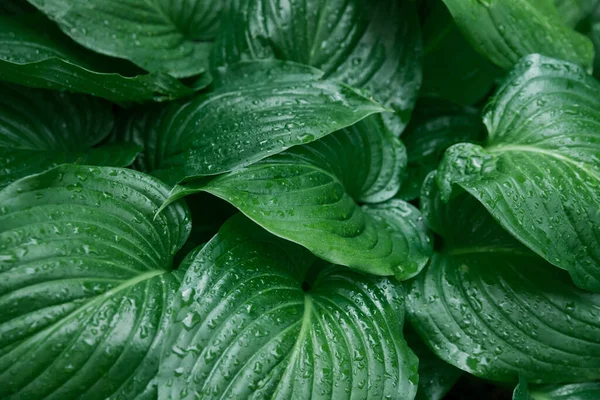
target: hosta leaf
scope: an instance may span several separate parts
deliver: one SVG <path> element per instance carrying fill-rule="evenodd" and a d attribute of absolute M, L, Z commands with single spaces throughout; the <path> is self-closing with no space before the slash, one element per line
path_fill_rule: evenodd
<path fill-rule="evenodd" d="M 168 73 L 175 77 L 188 77 L 201 74 L 207 70 L 212 39 L 218 27 L 219 16 L 223 2 L 206 0 L 184 0 L 180 1 L 158 0 L 27 0 L 56 22 L 63 31 L 78 43 L 94 51 L 107 55 L 126 59 L 151 72 L 159 72 Z"/>
<path fill-rule="evenodd" d="M 119 123 L 117 136 L 141 145 L 145 148 L 141 163 L 145 170 L 167 182 L 173 184 L 200 176 L 215 175 L 248 165 L 293 146 L 313 141 L 332 132 L 353 124 L 369 115 L 386 110 L 381 106 L 344 84 L 322 79 L 322 72 L 310 67 L 288 62 L 274 61 L 255 61 L 236 66 L 218 81 L 221 86 L 211 93 L 161 108 L 133 111 L 130 117 Z"/>
<path fill-rule="evenodd" d="M 512 400 L 533 400 L 530 396 L 527 380 L 522 377 L 519 377 L 519 382 L 515 388 L 513 392 Z"/>
<path fill-rule="evenodd" d="M 180 277 L 170 272 L 172 257 L 185 240 L 190 229 L 188 211 L 179 204 L 172 205 L 154 218 L 169 189 L 156 179 L 135 171 L 115 168 L 66 165 L 17 181 L 0 191 L 0 306 L 3 310 L 0 319 L 0 397 L 4 399 L 141 398 L 156 390 L 146 384 L 156 375 L 167 314 L 167 305 L 179 286 Z"/>
<path fill-rule="evenodd" d="M 600 171 L 600 100 L 597 95 L 600 90 L 600 84 L 578 67 L 569 63 L 535 55 L 526 58 L 516 67 L 499 91 L 483 118 L 490 135 L 484 147 L 468 144 L 458 144 L 447 150 L 439 169 L 438 181 L 445 197 L 449 195 L 453 184 L 460 185 L 484 204 L 491 214 L 510 232 L 529 247 L 553 264 L 569 271 L 577 286 L 591 290 L 600 291 Z"/>
<path fill-rule="evenodd" d="M 383 0 L 375 2 L 364 0 L 335 1 L 311 0 L 292 2 L 285 0 L 266 2 L 259 0 L 230 0 L 230 6 L 224 20 L 224 28 L 215 45 L 214 65 L 220 66 L 247 59 L 272 58 L 294 61 L 316 67 L 324 71 L 326 78 L 340 80 L 352 86 L 369 90 L 378 102 L 396 111 L 396 115 L 392 114 L 384 116 L 386 122 L 395 134 L 399 135 L 408 121 L 412 109 L 416 100 L 421 82 L 420 56 L 421 50 L 421 38 L 418 19 L 413 2 L 405 0 Z"/>
<path fill-rule="evenodd" d="M 582 290 L 573 285 L 565 272 L 550 265 L 503 230 L 476 199 L 464 192 L 456 195 L 447 205 L 439 197 L 432 176 L 425 184 L 422 200 L 424 212 L 430 224 L 443 238 L 440 251 L 435 253 L 426 269 L 412 281 L 407 299 L 407 309 L 411 324 L 437 356 L 449 363 L 470 373 L 490 380 L 515 382 L 520 375 L 531 383 L 554 383 L 592 380 L 600 376 L 600 295 Z"/>
<path fill-rule="evenodd" d="M 108 136 L 114 122 L 110 103 L 87 96 L 31 89 L 0 83 L 0 153 L 0 188 L 20 178 L 49 169 L 59 164 L 68 162 L 94 165 L 125 166 L 131 164 L 139 150 L 136 145 L 126 144 L 119 144 L 95 146 Z"/>
<path fill-rule="evenodd" d="M 407 149 L 408 159 L 407 176 L 398 195 L 401 199 L 410 200 L 417 198 L 420 194 L 422 184 L 426 176 L 437 167 L 444 151 L 451 145 L 461 142 L 471 142 L 475 143 L 482 142 L 485 137 L 485 128 L 481 120 L 479 110 L 472 107 L 459 106 L 442 100 L 424 98 L 418 102 L 409 125 L 403 134 L 402 139 Z"/>
<path fill-rule="evenodd" d="M 80 47 L 65 35 L 51 22 L 36 14 L 27 14 L 20 16 L 0 16 L 0 40 L 3 44 L 0 48 L 0 79 L 32 87 L 60 90 L 90 94 L 120 103 L 133 101 L 138 102 L 153 100 L 169 100 L 192 94 L 194 90 L 184 85 L 171 76 L 162 73 L 144 74 L 124 61 L 99 55 Z M 197 81 L 193 89 L 199 89 L 210 82 Z"/>
<path fill-rule="evenodd" d="M 429 349 L 421 340 L 410 326 L 406 325 L 404 329 L 404 336 L 410 348 L 415 354 L 419 361 L 418 373 L 419 377 L 419 381 L 416 400 L 441 400 L 460 378 L 463 373 L 461 370 L 443 361 L 434 354 Z"/>
<path fill-rule="evenodd" d="M 500 74 L 500 70 L 475 50 L 465 39 L 452 18 L 443 2 L 435 0 L 424 19 L 423 32 L 423 84 L 419 96 L 440 97 L 459 104 L 470 105 L 479 101 L 491 91 L 496 79 Z"/>
<path fill-rule="evenodd" d="M 245 398 L 302 399 L 385 399 L 413 399 L 416 386 L 417 361 L 402 337 L 404 305 L 402 286 L 394 280 L 364 275 L 319 261 L 315 263 L 312 255 L 300 247 L 269 234 L 242 216 L 237 215 L 224 225 L 217 236 L 200 251 L 192 254 L 184 265 L 187 271 L 174 303 L 176 313 L 157 380 L 160 397 L 182 399 Z"/>
<path fill-rule="evenodd" d="M 411 205 L 396 199 L 381 203 L 359 206 L 357 202 L 386 201 L 398 190 L 398 177 L 405 160 L 404 149 L 398 139 L 388 132 L 380 121 L 373 117 L 364 120 L 351 127 L 304 146 L 299 146 L 255 164 L 206 181 L 194 182 L 175 188 L 170 200 L 200 191 L 206 191 L 228 201 L 257 223 L 276 235 L 300 244 L 327 261 L 377 275 L 395 275 L 400 279 L 406 279 L 417 274 L 425 264 L 431 252 L 431 244 L 419 211 Z"/>
<path fill-rule="evenodd" d="M 597 400 L 600 396 L 600 382 L 589 382 L 587 383 L 581 383 L 562 385 L 551 385 L 535 388 L 536 387 L 530 388 L 530 395 L 533 400 Z"/>
<path fill-rule="evenodd" d="M 565 25 L 551 0 L 510 0 L 504 1 L 482 0 L 443 0 L 468 41 L 482 54 L 495 64 L 503 68 L 511 68 L 522 57 L 532 53 L 537 53 L 579 64 L 591 70 L 594 55 L 593 46 L 589 39 Z"/>

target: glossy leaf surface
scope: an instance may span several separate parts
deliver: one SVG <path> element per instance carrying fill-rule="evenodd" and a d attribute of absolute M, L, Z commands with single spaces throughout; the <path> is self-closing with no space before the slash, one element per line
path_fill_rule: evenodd
<path fill-rule="evenodd" d="M 64 34 L 51 22 L 36 14 L 27 14 L 19 16 L 0 16 L 0 40 L 3 44 L 0 48 L 0 79 L 26 86 L 90 94 L 120 103 L 127 102 L 140 102 L 152 100 L 160 101 L 173 99 L 193 94 L 194 90 L 184 85 L 171 76 L 160 73 L 146 74 L 124 61 L 99 55 L 80 47 Z M 195 89 L 199 89 L 207 83 L 197 82 Z"/>
<path fill-rule="evenodd" d="M 159 396 L 163 398 L 192 399 L 234 398 L 313 399 L 387 398 L 412 399 L 416 388 L 417 372 L 416 359 L 402 337 L 404 307 L 403 290 L 399 282 L 385 278 L 367 276 L 318 261 L 303 248 L 271 235 L 241 215 L 237 215 L 227 222 L 216 236 L 201 250 L 190 255 L 183 268 L 187 271 L 174 303 L 177 310 L 158 377 Z"/>
<path fill-rule="evenodd" d="M 294 2 L 279 0 L 268 2 L 257 0 L 232 0 L 224 21 L 224 31 L 219 37 L 215 45 L 215 65 L 220 66 L 246 59 L 273 58 L 294 61 L 313 66 L 323 71 L 327 79 L 340 80 L 354 87 L 365 89 L 371 92 L 375 100 L 397 113 L 384 116 L 386 123 L 395 135 L 400 135 L 409 118 L 416 99 L 421 82 L 420 56 L 421 52 L 420 28 L 414 4 L 410 1 L 383 0 L 375 2 L 364 0 L 336 1 L 312 0 Z"/>
<path fill-rule="evenodd" d="M 594 55 L 593 46 L 589 39 L 565 25 L 552 1 L 540 0 L 508 0 L 504 1 L 484 0 L 443 0 L 460 28 L 473 47 L 495 64 L 506 69 L 513 67 L 522 57 L 533 53 L 537 53 L 579 64 L 591 70 Z"/>
<path fill-rule="evenodd" d="M 117 136 L 125 140 L 140 144 L 144 146 L 143 164 L 145 170 L 171 184 L 202 176 L 219 174 L 248 165 L 293 146 L 310 142 L 361 120 L 369 115 L 385 111 L 383 107 L 344 84 L 322 79 L 322 72 L 310 67 L 294 63 L 268 60 L 242 63 L 227 71 L 218 81 L 218 89 L 208 94 L 160 108 L 132 112 L 130 117 L 120 122 Z"/>
<path fill-rule="evenodd" d="M 407 299 L 407 311 L 412 325 L 436 355 L 454 366 L 485 379 L 515 383 L 520 375 L 531 383 L 550 383 L 584 381 L 596 378 L 600 373 L 600 296 L 575 287 L 565 272 L 550 265 L 503 230 L 476 199 L 466 193 L 458 194 L 446 205 L 441 200 L 432 176 L 425 184 L 422 201 L 424 213 L 430 225 L 443 239 L 440 251 L 435 253 L 426 269 L 412 281 Z"/>
<path fill-rule="evenodd" d="M 129 144 L 120 144 L 95 146 L 108 136 L 114 121 L 110 104 L 90 96 L 78 95 L 31 89 L 5 84 L 0 84 L 0 154 L 0 188 L 16 180 L 31 174 L 42 172 L 62 163 L 72 163 L 114 166 L 126 166 L 131 164 L 139 150 L 137 146 Z"/>
<path fill-rule="evenodd" d="M 155 219 L 154 215 L 169 189 L 156 179 L 135 171 L 115 168 L 66 165 L 17 181 L 0 191 L 0 306 L 4 310 L 0 317 L 0 394 L 3 399 L 74 398 L 145 398 L 157 389 L 147 385 L 157 372 L 169 301 L 179 287 L 180 277 L 170 272 L 172 257 L 185 240 L 190 228 L 188 210 L 179 204 L 172 204 Z"/>
<path fill-rule="evenodd" d="M 399 140 L 389 133 L 382 124 L 373 117 L 307 145 L 299 146 L 250 166 L 215 178 L 209 181 L 194 182 L 175 188 L 171 200 L 200 191 L 206 191 L 228 201 L 257 223 L 276 235 L 300 244 L 327 261 L 377 275 L 393 275 L 402 280 L 416 275 L 425 264 L 431 252 L 431 243 L 418 209 L 400 200 L 390 199 L 398 189 L 398 177 L 405 160 L 404 149 Z M 360 202 L 379 202 L 360 206 Z"/>
<path fill-rule="evenodd" d="M 600 398 L 600 382 L 587 382 L 589 383 L 584 383 L 561 385 L 550 385 L 534 388 L 536 387 L 530 388 L 530 396 L 535 400 L 595 400 Z"/>
<path fill-rule="evenodd" d="M 600 84 L 578 67 L 572 64 L 534 55 L 526 58 L 516 67 L 499 91 L 484 117 L 489 137 L 484 147 L 468 144 L 458 144 L 448 149 L 440 166 L 438 180 L 444 197 L 448 197 L 454 184 L 458 184 L 482 202 L 492 215 L 512 234 L 551 263 L 568 271 L 577 285 L 585 289 L 600 291 L 600 182 Z"/>
<path fill-rule="evenodd" d="M 218 28 L 219 16 L 223 2 L 206 0 L 185 0 L 181 1 L 159 0 L 27 0 L 55 21 L 64 32 L 81 45 L 99 53 L 126 59 L 151 72 L 160 72 L 167 73 L 175 77 L 188 77 L 201 74 L 207 70 L 209 53 L 212 45 L 210 41 Z"/>

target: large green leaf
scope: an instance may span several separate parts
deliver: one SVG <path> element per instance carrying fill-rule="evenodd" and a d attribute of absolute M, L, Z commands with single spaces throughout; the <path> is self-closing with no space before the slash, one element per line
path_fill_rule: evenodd
<path fill-rule="evenodd" d="M 551 263 L 569 271 L 577 286 L 597 292 L 600 288 L 600 181 L 600 84 L 576 65 L 535 55 L 525 58 L 515 69 L 500 89 L 485 115 L 484 120 L 490 134 L 485 147 L 468 144 L 459 144 L 448 149 L 440 166 L 438 180 L 444 197 L 448 197 L 454 184 L 460 185 L 483 203 L 493 216 L 512 234 Z"/>
<path fill-rule="evenodd" d="M 31 89 L 0 83 L 0 166 L 0 188 L 20 178 L 49 169 L 59 164 L 68 162 L 82 164 L 116 166 L 126 166 L 131 164 L 139 150 L 136 145 L 126 144 L 119 144 L 95 146 L 108 136 L 114 122 L 114 117 L 109 103 L 92 97 Z"/>
<path fill-rule="evenodd" d="M 405 325 L 404 332 L 405 339 L 411 349 L 415 354 L 419 361 L 418 373 L 419 377 L 419 383 L 415 400 L 441 400 L 455 384 L 463 374 L 461 370 L 445 362 L 435 355 L 428 348 L 409 325 Z"/>
<path fill-rule="evenodd" d="M 501 71 L 472 47 L 465 39 L 443 3 L 437 0 L 433 0 L 429 10 L 424 18 L 423 30 L 423 84 L 419 96 L 440 97 L 459 104 L 472 105 L 488 95 Z"/>
<path fill-rule="evenodd" d="M 226 70 L 217 82 L 218 88 L 211 93 L 161 108 L 134 110 L 129 117 L 119 122 L 117 137 L 144 146 L 144 153 L 140 165 L 146 171 L 172 184 L 200 176 L 215 175 L 248 165 L 293 146 L 313 141 L 340 129 L 353 124 L 369 115 L 385 111 L 383 107 L 344 84 L 322 79 L 322 72 L 311 67 L 289 62 L 267 60 L 263 61 L 244 62 Z"/>
<path fill-rule="evenodd" d="M 157 389 L 146 385 L 156 375 L 167 316 L 167 305 L 178 289 L 181 276 L 170 272 L 172 256 L 185 240 L 190 229 L 187 209 L 176 203 L 154 218 L 156 211 L 167 195 L 169 189 L 156 179 L 135 171 L 115 168 L 66 165 L 17 181 L 0 191 L 0 308 L 0 397 L 4 399 L 143 398 Z"/>
<path fill-rule="evenodd" d="M 416 275 L 423 267 L 433 250 L 419 210 L 400 200 L 389 200 L 398 190 L 398 177 L 405 163 L 405 153 L 400 141 L 389 132 L 378 118 L 371 117 L 308 145 L 299 146 L 250 166 L 206 181 L 193 182 L 175 188 L 170 199 L 176 199 L 191 193 L 206 191 L 226 200 L 263 227 L 276 235 L 300 244 L 327 261 L 377 275 L 393 275 L 402 280 Z M 360 202 L 379 202 L 360 207 Z"/>
<path fill-rule="evenodd" d="M 418 362 L 402 337 L 404 306 L 402 285 L 392 279 L 367 276 L 317 260 L 303 248 L 269 234 L 242 216 L 236 215 L 224 225 L 217 236 L 200 251 L 192 254 L 183 265 L 187 271 L 173 305 L 176 311 L 157 380 L 160 397 L 177 399 L 252 398 L 292 399 L 412 399 L 416 390 Z"/>
<path fill-rule="evenodd" d="M 384 116 L 386 122 L 395 134 L 399 135 L 408 121 L 421 84 L 421 70 L 420 66 L 421 40 L 419 23 L 413 2 L 406 0 L 381 0 L 376 2 L 367 0 L 310 0 L 300 1 L 276 0 L 269 2 L 258 0 L 229 0 L 230 5 L 224 21 L 224 28 L 215 45 L 215 65 L 220 66 L 246 59 L 273 58 L 295 61 L 322 69 L 327 79 L 338 79 L 352 86 L 369 90 L 377 101 L 397 112 Z"/>
<path fill-rule="evenodd" d="M 549 264 L 503 230 L 476 199 L 464 192 L 456 195 L 448 204 L 442 203 L 432 175 L 425 184 L 422 200 L 424 213 L 430 225 L 443 238 L 425 271 L 412 281 L 407 299 L 407 309 L 411 324 L 436 355 L 451 364 L 473 374 L 490 380 L 516 382 L 519 375 L 533 383 L 555 383 L 593 380 L 600 376 L 600 295 L 582 290 L 574 286 L 565 272 Z"/>
<path fill-rule="evenodd" d="M 589 383 L 584 383 L 561 385 L 551 385 L 535 388 L 536 387 L 530 388 L 530 395 L 533 400 L 596 400 L 600 398 L 600 382 L 587 382 Z"/>
<path fill-rule="evenodd" d="M 65 35 L 51 22 L 37 14 L 26 14 L 19 16 L 0 16 L 0 79 L 32 87 L 60 90 L 90 94 L 117 102 L 159 100 L 169 100 L 193 94 L 194 90 L 184 85 L 171 76 L 161 73 L 144 74 L 124 61 L 99 55 L 80 47 Z M 195 84 L 197 89 L 209 83 L 200 81 Z"/>
<path fill-rule="evenodd" d="M 204 73 L 207 69 L 212 39 L 217 31 L 220 13 L 224 2 L 207 0 L 181 0 L 177 1 L 163 0 L 27 0 L 55 21 L 63 31 L 81 45 L 100 53 L 129 60 L 148 71 L 168 73 L 175 77 L 188 77 Z"/>
<path fill-rule="evenodd" d="M 593 46 L 589 39 L 565 25 L 551 0 L 443 0 L 466 38 L 478 51 L 494 63 L 503 68 L 511 68 L 522 57 L 532 53 L 537 53 L 579 64 L 591 70 L 594 55 Z"/>
<path fill-rule="evenodd" d="M 422 98 L 417 104 L 410 123 L 403 134 L 402 139 L 407 149 L 408 158 L 407 175 L 398 194 L 399 197 L 405 200 L 413 200 L 419 196 L 422 184 L 426 176 L 437 167 L 445 150 L 452 145 L 461 142 L 482 143 L 485 137 L 485 128 L 481 120 L 480 113 L 478 109 L 472 107 L 460 106 L 438 99 Z"/>

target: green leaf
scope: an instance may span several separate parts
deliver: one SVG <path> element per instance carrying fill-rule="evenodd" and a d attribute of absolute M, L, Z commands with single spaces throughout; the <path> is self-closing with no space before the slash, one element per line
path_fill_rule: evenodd
<path fill-rule="evenodd" d="M 498 68 L 472 48 L 465 39 L 443 3 L 436 0 L 427 14 L 424 18 L 423 31 L 423 83 L 420 93 L 420 97 L 439 97 L 459 104 L 471 105 L 479 101 L 490 92 L 501 72 Z"/>
<path fill-rule="evenodd" d="M 474 48 L 498 66 L 507 69 L 513 67 L 521 57 L 533 53 L 537 53 L 579 64 L 591 71 L 594 55 L 593 46 L 589 39 L 565 25 L 551 0 L 508 0 L 504 1 L 490 0 L 443 0 L 464 35 Z"/>
<path fill-rule="evenodd" d="M 345 84 L 322 79 L 322 72 L 310 67 L 288 62 L 276 61 L 256 61 L 243 63 L 229 70 L 217 83 L 218 89 L 206 95 L 198 96 L 186 102 L 173 103 L 166 107 L 133 111 L 129 117 L 120 122 L 116 136 L 144 146 L 143 164 L 144 169 L 168 183 L 174 184 L 197 177 L 224 173 L 253 163 L 293 146 L 313 141 L 340 129 L 353 124 L 372 114 L 387 110 Z"/>
<path fill-rule="evenodd" d="M 419 361 L 418 376 L 419 374 L 419 384 L 415 400 L 441 400 L 455 384 L 463 374 L 461 370 L 443 361 L 434 354 L 428 348 L 409 325 L 405 325 L 404 332 L 404 336 L 410 348 L 415 354 Z"/>
<path fill-rule="evenodd" d="M 585 383 L 581 383 L 562 385 L 549 385 L 530 389 L 531 397 L 535 400 L 597 400 L 600 396 L 600 382 L 589 382 Z"/>
<path fill-rule="evenodd" d="M 64 33 L 83 46 L 102 54 L 126 59 L 151 72 L 162 72 L 180 78 L 203 74 L 208 68 L 208 58 L 212 46 L 211 41 L 218 29 L 219 15 L 224 2 L 205 0 L 183 0 L 174 2 L 167 0 L 27 0 L 56 22 Z"/>
<path fill-rule="evenodd" d="M 193 94 L 194 90 L 184 85 L 171 76 L 161 73 L 145 74 L 124 61 L 99 55 L 80 47 L 67 37 L 51 22 L 36 14 L 26 14 L 21 16 L 0 16 L 0 40 L 3 44 L 0 48 L 0 79 L 32 87 L 60 90 L 90 94 L 119 103 L 127 102 L 158 101 L 169 100 Z M 210 82 L 196 82 L 194 89 L 199 89 Z"/>
<path fill-rule="evenodd" d="M 563 270 L 553 267 L 524 246 L 500 227 L 476 199 L 464 192 L 455 195 L 447 205 L 441 201 L 433 174 L 425 183 L 422 200 L 423 211 L 430 225 L 443 238 L 425 271 L 412 280 L 407 299 L 407 311 L 411 324 L 434 353 L 445 361 L 476 376 L 496 381 L 516 382 L 519 375 L 531 382 L 554 383 L 592 380 L 600 376 L 600 295 L 576 288 Z"/>
<path fill-rule="evenodd" d="M 405 153 L 400 141 L 390 133 L 379 119 L 375 116 L 307 145 L 299 146 L 255 164 L 206 181 L 192 182 L 174 189 L 170 201 L 203 190 L 228 201 L 261 226 L 276 235 L 300 244 L 327 261 L 377 275 L 393 275 L 402 280 L 415 276 L 423 267 L 432 251 L 430 240 L 419 211 L 411 205 L 400 200 L 390 199 L 398 189 L 400 172 L 405 164 Z M 359 202 L 379 202 L 360 207 Z"/>
<path fill-rule="evenodd" d="M 115 166 L 126 166 L 132 163 L 140 149 L 136 145 L 126 144 L 119 144 L 95 146 L 108 136 L 114 122 L 110 104 L 92 97 L 32 89 L 0 83 L 0 153 L 0 188 L 16 180 L 31 174 L 42 172 L 59 164 L 68 163 Z"/>
<path fill-rule="evenodd" d="M 423 98 L 417 104 L 409 125 L 403 134 L 402 139 L 407 149 L 408 159 L 407 176 L 397 197 L 407 200 L 413 200 L 419 196 L 424 179 L 431 171 L 435 170 L 444 152 L 449 146 L 461 142 L 481 143 L 485 137 L 485 128 L 481 121 L 479 109 L 471 107 L 459 106 L 442 100 Z"/>
<path fill-rule="evenodd" d="M 4 399 L 143 398 L 156 389 L 146 386 L 156 373 L 168 315 L 167 306 L 179 287 L 181 275 L 170 273 L 172 256 L 185 240 L 190 229 L 187 209 L 175 203 L 154 219 L 154 215 L 167 194 L 169 189 L 156 179 L 135 171 L 115 168 L 66 165 L 17 181 L 0 191 L 0 306 L 3 310 L 0 317 L 0 397 Z"/>
<path fill-rule="evenodd" d="M 529 392 L 528 384 L 527 380 L 522 377 L 519 377 L 519 382 L 515 389 L 513 393 L 512 400 L 532 400 L 532 399 Z"/>
<path fill-rule="evenodd" d="M 310 0 L 293 3 L 287 0 L 277 0 L 266 3 L 259 0 L 230 0 L 230 6 L 224 17 L 223 31 L 217 39 L 214 51 L 214 66 L 222 66 L 242 60 L 272 58 L 294 61 L 316 67 L 325 72 L 325 78 L 340 80 L 352 86 L 369 90 L 377 101 L 397 113 L 384 116 L 386 125 L 398 136 L 408 122 L 421 82 L 420 56 L 421 52 L 421 38 L 418 18 L 413 2 L 406 0 L 383 0 L 372 2 L 362 0 L 336 1 Z"/>
<path fill-rule="evenodd" d="M 350 398 L 373 399 L 413 399 L 416 388 L 418 362 L 402 337 L 404 306 L 402 285 L 392 279 L 367 276 L 318 261 L 309 253 L 300 247 L 269 234 L 242 216 L 237 215 L 227 222 L 216 236 L 200 251 L 192 254 L 184 264 L 187 271 L 173 305 L 176 311 L 158 377 L 159 397 L 183 399 L 203 398 L 344 399 Z"/>
<path fill-rule="evenodd" d="M 444 198 L 450 194 L 453 184 L 458 184 L 482 202 L 492 215 L 512 234 L 551 263 L 568 271 L 577 285 L 583 289 L 600 291 L 600 153 L 600 84 L 578 67 L 569 63 L 534 55 L 521 61 L 497 93 L 483 119 L 490 134 L 485 147 L 468 144 L 459 144 L 448 149 L 440 165 L 438 179 Z"/>

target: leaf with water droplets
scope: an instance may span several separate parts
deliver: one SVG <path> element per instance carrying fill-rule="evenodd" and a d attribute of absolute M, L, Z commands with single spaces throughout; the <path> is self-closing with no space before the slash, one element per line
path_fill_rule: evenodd
<path fill-rule="evenodd" d="M 308 66 L 285 61 L 267 60 L 242 63 L 223 70 L 215 85 L 216 89 L 210 93 L 196 97 L 186 102 L 173 103 L 169 105 L 132 111 L 128 117 L 119 122 L 115 136 L 121 140 L 129 141 L 143 145 L 144 150 L 140 167 L 168 183 L 174 184 L 197 177 L 224 173 L 253 163 L 291 147 L 313 141 L 357 122 L 370 115 L 382 112 L 386 109 L 345 84 L 323 79 L 323 72 Z"/>
<path fill-rule="evenodd" d="M 224 18 L 224 28 L 215 44 L 214 66 L 222 66 L 242 60 L 273 58 L 294 61 L 318 68 L 324 72 L 327 79 L 340 80 L 354 87 L 365 89 L 371 92 L 376 100 L 396 113 L 384 115 L 385 124 L 396 135 L 400 135 L 410 117 L 411 112 L 418 95 L 421 79 L 420 57 L 421 53 L 421 39 L 419 21 L 413 1 L 404 0 L 389 0 L 367 1 L 362 0 L 336 1 L 309 0 L 303 1 L 274 0 L 266 4 L 259 0 L 233 0 Z"/>
<path fill-rule="evenodd" d="M 458 144 L 448 149 L 439 167 L 438 182 L 446 199 L 450 194 L 454 185 L 459 185 L 477 198 L 508 231 L 549 262 L 568 271 L 578 287 L 600 292 L 600 182 L 600 84 L 576 65 L 532 54 L 522 60 L 499 90 L 483 118 L 490 136 L 483 147 L 470 144 Z"/>
<path fill-rule="evenodd" d="M 217 32 L 223 1 L 199 0 L 183 0 L 174 2 L 169 0 L 27 0 L 57 23 L 61 30 L 82 46 L 99 53 L 129 60 L 148 71 L 166 73 L 178 78 L 189 77 L 206 73 L 208 66 L 208 59 L 212 46 L 212 40 Z"/>
<path fill-rule="evenodd" d="M 563 23 L 562 19 L 552 1 L 508 0 L 469 0 L 443 0 L 464 35 L 474 48 L 498 66 L 508 69 L 514 66 L 520 58 L 529 54 L 536 53 L 576 63 L 591 71 L 595 51 L 590 40 Z"/>
<path fill-rule="evenodd" d="M 136 145 L 126 144 L 99 145 L 110 133 L 114 120 L 110 103 L 88 96 L 54 92 L 37 89 L 30 89 L 8 84 L 0 83 L 0 169 L 0 188 L 16 180 L 31 174 L 42 172 L 62 163 L 71 163 L 114 166 L 126 166 L 131 164 L 140 150 Z"/>
<path fill-rule="evenodd" d="M 0 396 L 4 399 L 81 398 L 92 396 L 100 398 L 134 398 L 157 389 L 146 386 L 156 373 L 167 316 L 167 307 L 180 282 L 179 273 L 171 273 L 171 264 L 174 254 L 185 242 L 191 226 L 187 209 L 179 203 L 171 205 L 155 218 L 155 214 L 170 189 L 153 177 L 129 169 L 64 165 L 38 175 L 33 175 L 13 183 L 0 191 L 0 306 L 4 310 L 0 315 Z"/>
<path fill-rule="evenodd" d="M 37 14 L 25 14 L 18 16 L 0 16 L 0 79 L 31 87 L 51 89 L 90 94 L 120 103 L 128 102 L 157 101 L 169 100 L 193 94 L 195 90 L 207 85 L 210 81 L 197 80 L 193 90 L 167 74 L 159 73 L 147 74 L 126 61 L 98 55 L 79 46 L 66 36 L 50 21 Z"/>
<path fill-rule="evenodd" d="M 422 184 L 425 178 L 431 171 L 435 170 L 445 150 L 451 145 L 462 142 L 481 143 L 485 137 L 485 127 L 481 121 L 479 109 L 471 107 L 460 106 L 438 99 L 429 99 L 425 98 L 418 101 L 409 125 L 401 138 L 407 149 L 408 161 L 406 178 L 403 182 L 397 197 L 406 200 L 412 200 L 419 197 Z"/>
<path fill-rule="evenodd" d="M 271 235 L 241 215 L 236 215 L 223 226 L 220 231 L 202 250 L 192 253 L 183 264 L 187 271 L 173 305 L 175 311 L 157 379 L 159 398 L 194 399 L 234 398 L 238 399 L 257 398 L 287 399 L 294 398 L 329 399 L 412 399 L 416 390 L 417 362 L 402 336 L 404 310 L 403 289 L 400 283 L 392 279 L 368 276 L 316 260 L 309 252 L 299 246 Z"/>
<path fill-rule="evenodd" d="M 519 374 L 532 383 L 555 383 L 593 380 L 600 376 L 600 295 L 577 288 L 570 280 L 565 272 L 552 266 L 523 245 L 502 228 L 476 199 L 465 192 L 456 194 L 447 205 L 441 200 L 433 174 L 426 181 L 422 197 L 423 211 L 430 225 L 443 239 L 426 269 L 411 282 L 407 298 L 407 311 L 411 324 L 434 353 L 445 361 L 469 373 L 494 381 L 516 382 Z"/>
<path fill-rule="evenodd" d="M 432 250 L 429 236 L 418 209 L 398 199 L 391 199 L 399 189 L 399 178 L 406 162 L 404 147 L 398 139 L 388 131 L 378 116 L 372 116 L 354 125 L 307 145 L 299 146 L 250 166 L 206 181 L 192 182 L 175 188 L 171 200 L 200 191 L 206 191 L 226 200 L 267 230 L 279 236 L 300 244 L 327 261 L 378 275 L 393 275 L 402 280 L 415 276 L 425 265 Z"/>
<path fill-rule="evenodd" d="M 538 387 L 534 386 L 530 387 L 530 395 L 533 400 L 596 400 L 600 399 L 600 382 L 589 382 L 585 383 L 580 383 L 561 385 L 550 385 Z"/>

